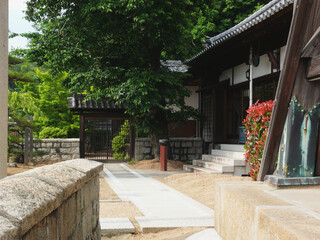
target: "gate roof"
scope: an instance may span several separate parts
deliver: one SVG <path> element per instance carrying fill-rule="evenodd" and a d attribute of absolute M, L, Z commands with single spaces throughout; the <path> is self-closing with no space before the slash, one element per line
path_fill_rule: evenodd
<path fill-rule="evenodd" d="M 120 110 L 125 111 L 125 107 L 126 108 L 124 104 L 118 104 L 113 100 L 112 100 L 105 98 L 96 101 L 94 100 L 85 100 L 87 95 L 83 94 L 75 94 L 71 97 L 68 97 L 68 108 L 72 111 L 78 112 L 87 111 L 93 112 L 106 111 L 106 110 L 111 111 L 118 111 L 116 112 L 122 111 Z"/>

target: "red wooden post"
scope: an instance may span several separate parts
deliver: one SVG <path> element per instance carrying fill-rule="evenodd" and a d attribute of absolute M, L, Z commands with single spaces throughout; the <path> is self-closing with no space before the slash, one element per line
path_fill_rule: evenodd
<path fill-rule="evenodd" d="M 163 171 L 167 171 L 167 165 L 168 151 L 168 147 L 169 141 L 165 139 L 162 139 L 159 141 L 160 145 L 160 170 Z"/>

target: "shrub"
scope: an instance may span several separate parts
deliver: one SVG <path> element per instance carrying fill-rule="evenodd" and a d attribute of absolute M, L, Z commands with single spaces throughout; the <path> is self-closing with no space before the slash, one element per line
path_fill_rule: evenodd
<path fill-rule="evenodd" d="M 246 163 L 248 163 L 250 167 L 249 175 L 251 176 L 253 180 L 257 180 L 259 170 L 262 156 L 268 129 L 270 122 L 274 102 L 275 101 L 271 100 L 266 102 L 260 103 L 258 101 L 247 110 L 247 115 L 243 123 L 245 127 L 247 140 L 244 148 L 246 149 L 245 158 Z"/>
<path fill-rule="evenodd" d="M 128 139 L 130 135 L 130 124 L 128 120 L 127 119 L 121 127 L 119 134 L 115 137 L 113 138 L 112 143 L 113 154 L 113 158 L 118 159 L 123 159 L 128 158 L 126 155 L 125 150 L 127 145 Z"/>

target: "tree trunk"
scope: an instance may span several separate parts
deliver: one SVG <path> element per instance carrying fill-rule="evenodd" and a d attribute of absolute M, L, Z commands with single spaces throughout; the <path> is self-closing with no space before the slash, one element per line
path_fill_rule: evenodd
<path fill-rule="evenodd" d="M 159 109 L 154 109 L 154 111 L 153 111 L 156 117 L 157 121 L 157 126 L 155 131 L 150 133 L 151 140 L 151 144 L 153 149 L 154 157 L 155 159 L 160 160 L 160 147 L 159 140 L 162 139 L 168 139 L 168 123 L 166 118 L 166 114 L 163 110 Z"/>
<path fill-rule="evenodd" d="M 160 160 L 160 148 L 159 141 L 160 137 L 159 139 L 159 134 L 155 133 L 152 133 L 151 136 L 151 143 L 153 150 L 154 155 L 154 159 L 159 160 Z"/>

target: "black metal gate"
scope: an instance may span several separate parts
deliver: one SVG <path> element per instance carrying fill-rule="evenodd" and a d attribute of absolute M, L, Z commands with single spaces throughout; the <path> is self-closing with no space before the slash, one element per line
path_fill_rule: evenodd
<path fill-rule="evenodd" d="M 125 120 L 114 120 L 108 119 L 110 120 L 85 120 L 84 125 L 84 154 L 86 159 L 104 161 L 113 159 L 112 141 L 119 133 L 123 124 L 124 124 Z"/>

